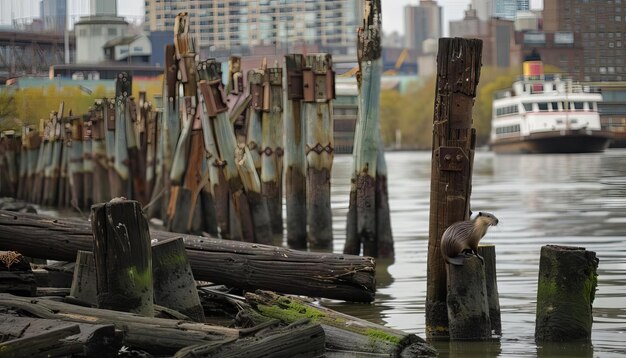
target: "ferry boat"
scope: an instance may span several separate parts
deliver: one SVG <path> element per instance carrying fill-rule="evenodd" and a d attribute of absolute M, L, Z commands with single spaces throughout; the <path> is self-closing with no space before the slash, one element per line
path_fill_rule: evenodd
<path fill-rule="evenodd" d="M 601 130 L 600 118 L 597 104 L 603 100 L 601 94 L 589 87 L 574 82 L 570 79 L 565 79 L 558 75 L 544 75 L 543 65 L 538 54 L 534 52 L 523 62 L 523 77 L 514 82 L 511 89 L 497 93 L 493 101 L 493 109 L 490 146 L 495 153 L 508 154 L 531 153 L 584 153 L 603 152 L 607 147 L 611 137 L 607 132 Z"/>

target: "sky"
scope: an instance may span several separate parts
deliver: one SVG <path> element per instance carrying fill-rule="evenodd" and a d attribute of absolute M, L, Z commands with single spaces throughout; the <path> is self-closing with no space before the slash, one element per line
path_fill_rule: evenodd
<path fill-rule="evenodd" d="M 400 33 L 404 33 L 403 22 L 403 9 L 405 5 L 415 5 L 419 4 L 419 0 L 382 0 L 383 26 L 383 32 L 388 33 L 395 31 Z M 19 18 L 37 16 L 39 12 L 39 0 L 0 0 L 0 24 L 5 24 L 10 23 L 10 13 L 13 12 L 15 17 Z M 443 8 L 444 36 L 448 34 L 449 30 L 448 21 L 462 19 L 464 15 L 464 11 L 472 0 L 436 0 Z M 144 0 L 118 0 L 118 12 L 120 16 L 131 16 L 137 18 L 143 17 L 143 8 Z M 83 15 L 88 12 L 88 0 L 67 0 L 70 11 L 70 15 L 77 16 L 78 14 Z M 531 9 L 541 8 L 543 4 L 543 0 L 530 0 Z"/>

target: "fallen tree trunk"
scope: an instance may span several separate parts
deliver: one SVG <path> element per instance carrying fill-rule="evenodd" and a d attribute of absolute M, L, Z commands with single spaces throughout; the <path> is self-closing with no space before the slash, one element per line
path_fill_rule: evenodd
<path fill-rule="evenodd" d="M 151 230 L 151 239 L 159 241 L 175 237 L 183 237 L 195 279 L 248 289 L 263 289 L 286 293 L 359 302 L 372 302 L 375 294 L 375 264 L 373 258 L 336 254 L 303 252 L 265 245 L 223 240 Z M 0 211 L 0 250 L 17 250 L 25 256 L 67 261 L 75 261 L 77 250 L 93 251 L 93 238 L 90 224 L 86 221 L 74 219 L 61 219 L 31 214 Z"/>
<path fill-rule="evenodd" d="M 433 357 L 437 355 L 436 351 L 425 341 L 416 335 L 383 326 L 337 312 L 333 310 L 309 303 L 295 297 L 278 295 L 274 293 L 265 291 L 257 291 L 253 293 L 248 293 L 245 298 L 247 302 L 264 316 L 278 319 L 286 323 L 291 323 L 307 318 L 313 322 L 321 325 L 326 335 L 326 348 L 341 351 L 354 351 L 367 354 L 382 354 L 393 357 Z"/>

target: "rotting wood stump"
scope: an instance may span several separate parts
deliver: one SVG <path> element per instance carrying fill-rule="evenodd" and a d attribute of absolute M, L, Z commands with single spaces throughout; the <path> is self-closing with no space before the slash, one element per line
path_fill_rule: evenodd
<path fill-rule="evenodd" d="M 70 290 L 70 296 L 80 301 L 96 306 L 97 304 L 97 281 L 94 256 L 92 252 L 80 250 L 77 252 L 76 263 L 74 269 L 72 284 Z"/>
<path fill-rule="evenodd" d="M 592 309 L 597 283 L 597 269 L 599 261 L 594 252 L 578 247 L 551 245 L 542 246 L 539 268 L 539 278 L 537 292 L 537 301 L 535 339 L 538 342 L 563 342 L 580 341 L 589 342 L 591 338 L 591 331 L 593 319 Z"/>
<path fill-rule="evenodd" d="M 91 217 L 94 241 L 93 248 L 96 270 L 98 297 L 98 307 L 136 313 L 147 316 L 153 316 L 153 289 L 150 234 L 147 222 L 141 209 L 141 205 L 137 201 L 114 199 L 108 203 L 93 205 Z"/>

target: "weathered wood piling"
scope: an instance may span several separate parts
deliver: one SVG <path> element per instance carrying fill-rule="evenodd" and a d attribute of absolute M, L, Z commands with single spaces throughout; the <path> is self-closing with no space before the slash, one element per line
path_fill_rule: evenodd
<path fill-rule="evenodd" d="M 480 245 L 478 248 L 478 254 L 484 258 L 484 266 L 487 294 L 487 301 L 489 309 L 489 315 L 492 335 L 497 336 L 501 336 L 502 332 L 501 321 L 501 314 L 497 281 L 496 262 L 496 254 L 495 245 Z"/>
<path fill-rule="evenodd" d="M 461 266 L 453 265 L 448 265 L 447 280 L 447 310 L 449 325 L 449 336 L 451 340 L 486 340 L 492 337 L 489 307 L 487 297 L 487 290 L 485 278 L 485 272 L 483 264 L 479 258 L 475 256 L 470 256 L 465 259 L 465 263 Z"/>
<path fill-rule="evenodd" d="M 535 341 L 540 342 L 571 342 L 575 341 L 590 342 L 593 319 L 592 309 L 597 283 L 597 269 L 599 261 L 594 251 L 588 251 L 580 247 L 545 245 L 541 249 L 537 298 Z"/>
<path fill-rule="evenodd" d="M 335 97 L 334 76 L 332 65 L 332 57 L 328 54 L 311 54 L 305 56 L 305 63 L 303 67 L 303 95 L 302 114 L 305 125 L 306 140 L 305 151 L 307 162 L 307 194 L 306 207 L 308 230 L 308 241 L 311 249 L 331 250 L 333 241 L 332 222 L 332 212 L 330 206 L 330 181 L 334 152 L 332 101 Z"/>
<path fill-rule="evenodd" d="M 449 337 L 448 309 L 446 303 L 447 290 L 446 277 L 446 266 L 440 251 L 441 238 L 447 227 L 456 222 L 466 220 L 469 216 L 469 201 L 471 190 L 471 178 L 475 140 L 475 131 L 472 127 L 472 107 L 480 74 L 482 41 L 457 38 L 440 38 L 439 43 L 437 78 L 434 107 L 430 207 L 427 282 L 426 313 L 426 336 L 431 339 L 445 339 Z"/>
<path fill-rule="evenodd" d="M 359 117 L 355 131 L 355 142 L 353 152 L 353 169 L 344 253 L 359 254 L 362 248 L 364 255 L 385 258 L 394 257 L 394 252 L 386 185 L 386 166 L 380 133 L 380 78 L 382 73 L 381 44 L 381 0 L 367 0 L 365 4 L 363 14 L 363 27 L 359 28 L 357 48 L 359 71 L 357 75 L 357 82 L 359 90 Z"/>
<path fill-rule="evenodd" d="M 283 81 L 286 85 L 283 90 L 285 141 L 285 193 L 286 215 L 286 233 L 288 247 L 295 249 L 307 249 L 306 181 L 305 142 L 305 128 L 302 111 L 303 89 L 303 76 L 304 56 L 300 54 L 290 54 L 285 56 L 285 69 L 283 73 Z"/>

